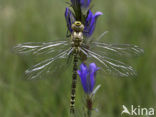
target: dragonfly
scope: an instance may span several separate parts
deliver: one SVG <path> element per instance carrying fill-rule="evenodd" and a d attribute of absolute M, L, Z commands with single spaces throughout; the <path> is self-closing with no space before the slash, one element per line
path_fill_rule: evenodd
<path fill-rule="evenodd" d="M 118 76 L 125 77 L 132 76 L 136 74 L 135 70 L 130 66 L 121 61 L 120 59 L 130 57 L 128 56 L 140 55 L 143 51 L 144 50 L 135 45 L 125 44 L 109 44 L 99 41 L 105 34 L 105 32 L 101 34 L 98 38 L 92 39 L 94 38 L 84 38 L 83 33 L 84 29 L 84 25 L 79 21 L 75 21 L 72 25 L 73 32 L 70 37 L 69 37 L 65 40 L 60 41 L 48 42 L 38 42 L 40 43 L 33 42 L 29 42 L 21 44 L 19 44 L 14 47 L 15 52 L 22 55 L 32 55 L 38 57 L 38 58 L 42 56 L 47 57 L 46 59 L 41 61 L 35 65 L 31 67 L 25 71 L 25 75 L 27 79 L 34 79 L 43 76 L 53 70 L 62 69 L 60 68 L 56 68 L 56 66 L 54 63 L 60 60 L 65 60 L 67 64 L 72 61 L 73 61 L 73 70 L 72 81 L 71 102 L 71 106 L 72 110 L 74 108 L 75 96 L 75 92 L 77 79 L 78 61 L 84 62 L 84 63 L 90 60 L 100 65 L 100 67 L 104 73 L 106 73 L 113 74 Z M 61 65 L 63 63 L 57 63 Z M 118 57 L 113 57 L 116 55 Z"/>
<path fill-rule="evenodd" d="M 105 32 L 100 35 L 96 38 L 91 37 L 95 29 L 96 21 L 98 17 L 103 14 L 100 12 L 96 12 L 95 15 L 91 12 L 90 5 L 91 0 L 70 0 L 69 7 L 66 7 L 65 16 L 66 21 L 69 34 L 67 33 L 66 38 L 60 41 L 46 42 L 30 42 L 19 44 L 14 47 L 15 52 L 22 55 L 29 55 L 34 56 L 38 59 L 38 63 L 34 65 L 25 71 L 25 77 L 28 79 L 35 79 L 41 77 L 41 78 L 51 73 L 56 73 L 55 71 L 60 70 L 65 67 L 69 64 L 73 64 L 72 79 L 72 85 L 70 105 L 70 112 L 74 114 L 76 87 L 77 78 L 78 62 L 87 63 L 91 61 L 96 63 L 101 69 L 104 73 L 106 73 L 123 77 L 134 76 L 136 73 L 134 69 L 130 66 L 126 64 L 121 60 L 131 56 L 140 55 L 144 50 L 135 45 L 125 44 L 108 44 L 100 41 L 105 34 Z"/>

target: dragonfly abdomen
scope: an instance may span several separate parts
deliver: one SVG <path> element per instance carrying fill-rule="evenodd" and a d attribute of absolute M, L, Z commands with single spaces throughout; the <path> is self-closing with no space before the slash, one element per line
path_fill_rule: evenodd
<path fill-rule="evenodd" d="M 70 112 L 73 113 L 74 113 L 74 109 L 75 105 L 74 106 L 75 102 L 75 99 L 76 89 L 77 75 L 77 71 L 78 67 L 77 69 L 78 64 L 77 66 L 78 60 L 77 54 L 75 54 L 74 57 L 74 64 L 73 69 L 72 82 L 72 89 L 71 94 L 70 107 Z"/>

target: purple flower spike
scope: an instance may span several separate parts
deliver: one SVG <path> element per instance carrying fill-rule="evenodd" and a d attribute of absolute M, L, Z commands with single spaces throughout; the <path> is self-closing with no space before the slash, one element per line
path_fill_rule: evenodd
<path fill-rule="evenodd" d="M 84 36 L 89 37 L 93 34 L 94 31 L 96 26 L 96 22 L 99 16 L 104 14 L 101 12 L 96 12 L 95 15 L 90 11 L 92 10 L 89 10 L 88 15 L 86 19 L 84 31 Z"/>
<path fill-rule="evenodd" d="M 95 84 L 95 82 L 96 72 L 99 68 L 98 69 L 95 63 L 91 63 L 89 66 L 89 67 L 88 69 L 86 65 L 82 63 L 80 66 L 80 70 L 78 70 L 78 74 L 81 79 L 81 82 L 84 90 L 86 94 L 91 94 L 93 91 Z"/>
<path fill-rule="evenodd" d="M 67 25 L 69 31 L 72 32 L 72 30 L 71 25 L 75 22 L 75 18 L 73 13 L 72 12 L 69 8 L 66 8 L 65 15 L 65 17 Z"/>

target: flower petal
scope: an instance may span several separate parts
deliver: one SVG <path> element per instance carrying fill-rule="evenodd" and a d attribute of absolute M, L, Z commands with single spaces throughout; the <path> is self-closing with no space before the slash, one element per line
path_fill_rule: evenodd
<path fill-rule="evenodd" d="M 90 73 L 90 91 L 92 92 L 95 85 L 95 77 L 94 79 L 95 74 L 94 73 Z"/>
<path fill-rule="evenodd" d="M 91 63 L 89 66 L 89 72 L 90 72 L 94 73 L 95 72 L 99 69 L 96 65 L 95 63 Z"/>
<path fill-rule="evenodd" d="M 83 8 L 88 8 L 90 6 L 91 0 L 80 0 L 81 6 Z"/>
<path fill-rule="evenodd" d="M 65 15 L 65 17 L 67 25 L 69 31 L 72 32 L 73 31 L 71 27 L 71 25 L 75 22 L 75 18 L 73 13 L 72 12 L 69 8 L 66 8 Z"/>
<path fill-rule="evenodd" d="M 96 72 L 99 68 L 98 69 L 95 63 L 91 63 L 89 66 L 90 82 L 91 86 L 90 89 L 91 87 L 91 92 L 92 92 L 95 85 L 95 82 Z"/>
<path fill-rule="evenodd" d="M 86 18 L 84 32 L 84 36 L 89 37 L 91 36 L 89 30 L 90 32 L 90 30 L 92 27 L 94 21 L 92 20 L 94 20 L 93 17 L 93 12 L 92 14 L 91 10 L 89 10 L 87 18 Z"/>
<path fill-rule="evenodd" d="M 88 70 L 86 65 L 85 64 L 81 64 L 80 66 L 80 70 L 77 71 L 79 76 L 80 76 L 82 85 L 85 92 L 87 93 L 88 91 L 88 87 L 87 89 L 88 85 L 87 87 L 87 82 Z"/>
<path fill-rule="evenodd" d="M 102 12 L 96 12 L 94 16 L 92 12 L 90 11 L 92 10 L 89 10 L 88 15 L 86 19 L 84 31 L 84 36 L 86 37 L 90 37 L 93 33 L 95 29 L 97 19 L 101 14 L 102 16 Z"/>
<path fill-rule="evenodd" d="M 89 68 L 86 68 L 88 67 L 84 64 L 81 64 L 80 66 L 80 70 L 77 71 L 77 72 L 81 79 L 81 83 L 85 92 L 85 93 L 89 94 L 92 93 L 93 89 L 94 89 L 95 83 L 96 72 L 99 68 L 98 69 L 95 63 L 91 63 L 89 66 Z"/>
<path fill-rule="evenodd" d="M 98 11 L 99 12 L 96 12 L 94 16 L 97 21 L 98 16 L 103 15 L 103 13 Z"/>

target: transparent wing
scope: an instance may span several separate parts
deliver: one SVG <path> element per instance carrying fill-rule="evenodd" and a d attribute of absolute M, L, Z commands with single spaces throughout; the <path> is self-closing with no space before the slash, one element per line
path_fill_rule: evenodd
<path fill-rule="evenodd" d="M 137 56 L 143 53 L 144 52 L 143 49 L 142 49 L 135 45 L 125 44 L 109 44 L 98 42 L 92 42 L 91 45 L 91 49 L 95 51 L 93 52 L 95 52 L 103 56 L 107 56 L 107 55 L 111 56 L 122 57 L 126 57 Z"/>
<path fill-rule="evenodd" d="M 68 53 L 70 49 L 66 50 L 51 58 L 44 60 L 39 63 L 35 65 L 29 69 L 25 71 L 25 75 L 26 79 L 42 78 L 46 77 L 44 76 L 48 74 L 53 74 L 55 71 L 57 74 L 57 70 L 62 69 L 62 66 L 66 64 L 66 58 L 68 57 Z"/>
<path fill-rule="evenodd" d="M 54 53 L 59 50 L 59 51 L 63 51 L 61 50 L 64 49 L 67 45 L 68 47 L 68 42 L 66 41 L 58 41 L 54 42 L 50 42 L 44 43 L 36 42 L 38 43 L 34 42 L 30 42 L 21 44 L 18 44 L 18 45 L 14 47 L 14 51 L 18 54 L 25 55 L 36 55 L 34 56 L 38 55 L 36 56 L 40 55 L 44 55 Z"/>
<path fill-rule="evenodd" d="M 65 66 L 68 67 L 67 62 L 67 60 L 69 56 L 71 51 L 69 43 L 66 41 L 58 41 L 56 42 L 38 43 L 34 42 L 30 42 L 22 44 L 18 44 L 18 45 L 14 47 L 14 51 L 18 54 L 23 55 L 27 55 L 29 59 L 30 58 L 31 58 L 30 63 L 36 64 L 29 69 L 25 71 L 25 75 L 26 79 L 42 78 L 47 77 L 49 76 L 47 75 L 53 74 L 51 75 L 56 75 L 58 71 L 62 70 L 63 72 Z M 25 56 L 24 59 L 26 58 L 27 59 Z M 34 58 L 36 59 L 31 59 Z"/>
<path fill-rule="evenodd" d="M 96 62 L 96 63 L 100 65 L 103 70 L 107 73 L 112 74 L 110 75 L 115 75 L 119 76 L 118 75 L 122 77 L 133 76 L 136 74 L 135 70 L 132 70 L 134 69 L 130 66 L 129 66 L 122 62 L 118 60 L 114 59 L 111 58 L 103 55 L 98 54 L 88 49 L 84 48 L 83 48 L 88 54 L 88 58 L 90 58 Z"/>

